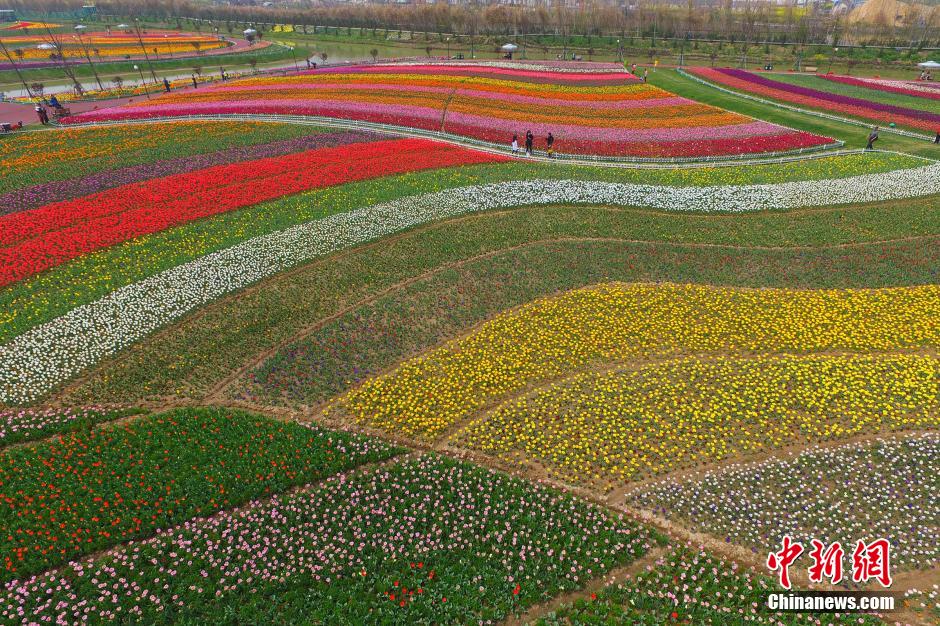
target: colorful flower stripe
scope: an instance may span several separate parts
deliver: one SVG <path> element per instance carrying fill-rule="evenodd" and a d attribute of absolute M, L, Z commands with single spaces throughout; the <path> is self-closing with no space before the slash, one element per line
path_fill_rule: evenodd
<path fill-rule="evenodd" d="M 381 469 L 332 477 L 311 489 L 275 497 L 165 530 L 149 540 L 132 542 L 93 559 L 74 561 L 59 571 L 13 581 L 0 588 L 0 622 L 13 623 L 272 624 L 495 624 L 518 610 L 564 591 L 574 590 L 618 565 L 627 564 L 651 550 L 659 537 L 624 516 L 612 516 L 601 507 L 545 487 L 482 468 L 429 455 Z"/>
<path fill-rule="evenodd" d="M 0 554 L 0 582 L 8 581 L 41 572 L 97 550 L 106 549 L 129 539 L 151 536 L 155 531 L 299 485 L 313 482 L 365 463 L 387 459 L 400 451 L 378 440 L 321 429 L 315 425 L 275 419 L 222 408 L 189 409 L 154 415 L 107 427 L 74 432 L 31 446 L 0 450 Z"/>
<path fill-rule="evenodd" d="M 406 94 L 427 93 L 464 96 L 472 98 L 490 98 L 494 92 L 478 89 L 425 85 L 412 85 L 369 83 L 311 83 L 294 84 L 291 88 L 301 91 L 311 91 L 310 96 L 316 96 L 316 91 L 331 92 L 324 95 L 335 97 L 341 94 L 349 99 L 364 98 L 375 92 L 401 92 Z M 690 100 L 677 96 L 635 99 L 621 99 L 612 94 L 609 98 L 582 98 L 578 100 L 578 106 L 588 109 L 622 109 L 668 107 L 691 104 Z M 544 106 L 570 106 L 573 98 L 530 95 L 523 93 L 504 92 L 499 94 L 499 101 Z M 253 85 L 252 92 L 283 92 L 284 86 L 277 84 Z M 219 86 L 213 90 L 219 92 L 231 91 L 237 93 L 246 91 L 243 87 Z"/>
<path fill-rule="evenodd" d="M 920 83 L 904 81 L 899 81 L 864 78 L 828 74 L 824 75 L 821 74 L 817 77 L 827 80 L 844 84 L 893 93 L 923 98 L 940 100 L 940 89 L 931 88 L 926 86 L 921 87 Z"/>
<path fill-rule="evenodd" d="M 918 110 L 849 97 L 772 80 L 763 76 L 737 69 L 725 68 L 718 71 L 737 78 L 770 88 L 788 90 L 796 94 L 815 98 L 849 106 L 867 107 L 875 111 L 890 113 L 902 116 L 940 122 L 940 115 Z"/>
<path fill-rule="evenodd" d="M 820 138 L 809 133 L 795 133 L 779 127 L 774 129 L 784 134 L 748 135 L 744 131 L 736 138 L 735 128 L 756 128 L 766 122 L 754 122 L 750 124 L 720 128 L 727 131 L 727 136 L 715 137 L 707 131 L 716 129 L 703 128 L 698 132 L 676 130 L 671 134 L 668 130 L 612 131 L 597 133 L 601 135 L 614 135 L 622 137 L 622 142 L 613 155 L 658 158 L 707 156 L 716 154 L 755 153 L 792 150 L 817 146 Z M 505 132 L 499 129 L 487 129 L 449 121 L 445 130 L 451 133 L 498 143 L 505 137 Z M 555 142 L 560 151 L 583 154 L 599 154 L 609 149 L 609 144 L 603 140 L 577 139 Z M 542 124 L 532 124 L 529 128 L 539 137 L 535 148 L 544 149 L 544 137 L 553 127 Z"/>
<path fill-rule="evenodd" d="M 211 153 L 158 161 L 124 168 L 105 171 L 74 179 L 55 181 L 16 190 L 0 196 L 0 216 L 41 206 L 47 204 L 94 193 L 132 183 L 194 171 L 220 165 L 349 144 L 375 140 L 378 136 L 368 133 L 350 131 L 306 136 L 264 144 L 231 148 Z"/>
<path fill-rule="evenodd" d="M 511 427 L 497 421 L 492 437 L 499 440 L 507 431 L 545 443 L 540 455 L 550 465 L 573 453 L 558 441 L 578 441 L 580 433 L 603 449 L 613 441 L 624 442 L 616 433 L 605 439 L 565 429 L 579 418 L 566 416 L 563 407 L 572 407 L 600 431 L 611 427 L 602 421 L 629 402 L 631 414 L 615 421 L 637 447 L 619 453 L 611 449 L 610 463 L 640 461 L 640 467 L 625 467 L 627 480 L 646 465 L 663 467 L 713 454 L 720 459 L 722 446 L 731 446 L 728 428 L 753 425 L 764 443 L 775 448 L 786 444 L 778 431 L 761 424 L 710 421 L 709 407 L 721 407 L 721 399 L 697 400 L 691 389 L 667 405 L 693 407 L 691 419 L 677 409 L 669 416 L 652 417 L 633 396 L 661 397 L 676 380 L 692 380 L 704 390 L 709 385 L 707 372 L 670 376 L 667 367 L 652 375 L 647 389 L 626 389 L 605 378 L 582 401 L 568 394 L 551 407 L 554 392 L 562 396 L 562 384 L 549 381 L 602 363 L 742 351 L 750 353 L 893 350 L 940 347 L 940 326 L 929 321 L 940 308 L 940 286 L 863 290 L 756 290 L 693 285 L 608 283 L 576 290 L 532 302 L 490 319 L 467 335 L 405 361 L 391 371 L 363 382 L 329 404 L 323 415 L 432 441 L 501 399 L 547 384 L 531 403 L 524 397 L 510 398 L 507 410 L 517 424 Z M 794 422 L 809 421 L 818 400 L 803 394 L 791 380 L 789 394 L 803 400 L 790 411 L 789 443 L 822 427 L 797 427 Z M 527 404 L 546 404 L 545 414 L 534 408 L 539 426 L 525 424 Z M 863 388 L 859 404 L 879 405 L 879 391 Z M 693 440 L 666 436 L 670 428 L 680 432 L 701 428 Z M 767 383 L 755 383 L 766 398 L 774 394 L 769 365 Z M 602 402 L 610 397 L 609 410 L 593 411 L 590 402 Z M 480 431 L 474 444 L 494 450 Z M 935 416 L 921 421 L 926 426 L 940 425 Z M 591 472 L 584 456 L 574 463 Z M 655 452 L 639 443 L 648 436 Z M 506 448 L 527 448 L 520 439 Z M 924 396 L 911 391 L 912 404 Z M 647 427 L 657 435 L 643 435 Z"/>
<path fill-rule="evenodd" d="M 521 61 L 489 60 L 444 60 L 422 59 L 420 60 L 405 60 L 383 63 L 384 66 L 393 65 L 400 67 L 421 66 L 452 66 L 456 67 L 467 66 L 473 66 L 515 69 L 529 69 L 544 72 L 573 72 L 598 74 L 623 73 L 625 69 L 622 63 L 606 62 L 552 61 L 544 60 Z"/>
<path fill-rule="evenodd" d="M 125 46 L 100 46 L 99 53 L 94 57 L 103 61 L 108 61 L 140 54 L 140 45 L 127 45 Z M 159 44 L 153 43 L 144 45 L 158 49 L 159 53 L 166 55 L 185 53 L 197 54 L 193 45 L 180 43 L 174 44 Z M 70 59 L 85 59 L 86 55 L 85 46 L 77 44 L 63 44 L 61 48 L 63 56 Z M 29 60 L 36 59 L 50 59 L 50 51 L 33 47 L 23 48 L 24 52 L 23 59 Z M 216 42 L 199 44 L 201 52 L 228 47 L 230 43 L 217 41 Z"/>
<path fill-rule="evenodd" d="M 361 73 L 374 75 L 389 74 L 421 74 L 443 76 L 485 77 L 510 78 L 514 80 L 548 81 L 555 84 L 571 83 L 578 85 L 599 85 L 604 84 L 621 85 L 625 82 L 640 83 L 634 75 L 624 71 L 616 73 L 592 73 L 577 71 L 566 71 L 560 70 L 549 72 L 542 70 L 524 69 L 513 67 L 505 67 L 473 65 L 411 65 L 404 72 L 399 64 L 388 65 L 326 68 L 309 72 L 301 72 L 300 75 L 309 74 L 348 74 Z"/>
<path fill-rule="evenodd" d="M 157 273 L 258 236 L 278 231 L 341 211 L 347 211 L 408 196 L 479 184 L 540 178 L 620 182 L 624 174 L 616 168 L 589 168 L 551 163 L 534 163 L 521 159 L 510 163 L 485 164 L 399 175 L 305 192 L 146 236 L 82 257 L 0 290 L 0 309 L 7 313 L 0 317 L 0 345 L 32 327 L 46 322 L 78 306 L 89 303 L 117 289 Z M 807 180 L 832 179 L 923 166 L 924 160 L 883 152 L 868 152 L 789 163 L 782 163 L 744 167 L 717 167 L 654 169 L 641 169 L 631 172 L 631 182 L 662 186 L 741 185 Z M 923 201 L 912 203 L 919 220 L 925 219 Z M 892 229 L 887 238 L 904 236 L 902 229 Z"/>
<path fill-rule="evenodd" d="M 0 347 L 0 402 L 8 404 L 30 403 L 71 377 L 205 303 L 305 261 L 434 220 L 439 220 L 484 210 L 538 204 L 589 204 L 654 207 L 669 210 L 735 212 L 885 200 L 940 193 L 940 164 L 925 167 L 842 179 L 745 186 L 671 188 L 659 186 L 571 180 L 538 179 L 465 187 L 415 196 L 338 214 L 254 238 L 131 284 L 23 333 Z"/>
<path fill-rule="evenodd" d="M 901 125 L 924 130 L 933 130 L 940 122 L 940 115 L 837 95 L 771 80 L 741 70 L 729 69 L 691 68 L 689 72 L 704 79 L 735 89 L 787 102 L 844 114 L 883 123 L 893 122 Z"/>
<path fill-rule="evenodd" d="M 329 117 L 451 133 L 505 145 L 514 134 L 522 137 L 528 129 L 538 135 L 541 143 L 550 131 L 558 142 L 553 148 L 560 153 L 585 153 L 613 156 L 680 157 L 762 153 L 820 146 L 833 143 L 831 139 L 803 133 L 681 98 L 618 73 L 599 74 L 554 72 L 475 65 L 455 65 L 373 66 L 331 68 L 281 77 L 248 78 L 212 88 L 164 95 L 151 101 L 81 114 L 69 121 L 119 120 L 197 114 L 283 114 Z"/>
<path fill-rule="evenodd" d="M 450 438 L 453 442 L 511 462 L 514 457 L 535 458 L 550 475 L 572 484 L 586 484 L 605 490 L 624 483 L 744 455 L 755 455 L 806 442 L 842 439 L 861 434 L 940 427 L 940 361 L 932 356 L 904 355 L 693 357 L 600 373 L 587 371 L 512 399 L 473 420 Z M 718 314 L 720 321 L 708 320 L 715 313 L 711 301 L 695 308 L 690 316 L 682 292 L 668 305 L 655 296 L 622 319 L 641 318 L 644 328 L 623 343 L 643 346 L 645 355 L 683 351 L 682 341 L 672 350 L 662 350 L 661 322 L 642 318 L 681 317 L 688 326 L 702 326 L 693 341 L 710 342 L 707 336 L 718 333 L 729 317 L 743 326 L 761 323 L 794 337 L 803 331 L 800 318 L 787 330 L 761 312 L 740 315 L 739 311 Z M 873 338 L 880 320 L 874 307 L 858 306 L 850 291 L 830 304 L 830 308 L 857 308 L 849 324 L 864 326 Z M 793 309 L 769 290 L 760 293 L 765 305 Z M 761 331 L 752 327 L 746 334 L 750 349 L 760 342 Z M 615 349 L 615 358 L 637 359 L 635 350 Z M 588 340 L 581 344 L 576 359 L 593 349 Z M 539 342 L 546 350 L 555 343 L 546 333 Z M 500 360 L 510 360 L 512 349 L 498 352 Z M 455 415 L 449 407 L 440 407 L 440 416 Z M 490 375 L 487 383 L 491 389 L 501 377 Z M 820 310 L 815 303 L 806 302 L 806 310 Z M 812 343 L 804 340 L 795 343 L 796 350 Z M 623 398 L 630 398 L 630 411 L 624 411 Z M 587 439 L 595 445 L 586 448 L 580 444 Z M 564 310 L 557 315 L 577 317 Z M 733 308 L 750 309 L 750 303 Z M 842 313 L 827 312 L 830 319 Z M 522 366 L 511 375 L 520 376 Z M 385 397 L 394 404 L 393 393 Z M 435 397 L 450 395 L 442 390 Z"/>
<path fill-rule="evenodd" d="M 786 534 L 808 545 L 813 538 L 826 537 L 826 543 L 837 541 L 852 546 L 858 537 L 891 537 L 892 570 L 934 569 L 940 558 L 940 500 L 936 496 L 940 471 L 940 435 L 934 432 L 904 438 L 805 450 L 793 457 L 773 458 L 752 464 L 736 464 L 691 478 L 664 481 L 636 489 L 627 495 L 628 502 L 636 507 L 656 511 L 659 516 L 689 524 L 694 529 L 761 551 L 768 545 L 777 545 Z M 920 382 L 921 389 L 937 391 L 938 378 L 925 376 Z M 896 400 L 908 394 L 898 389 L 894 409 L 908 404 Z M 826 391 L 838 395 L 835 384 Z"/>
<path fill-rule="evenodd" d="M 335 148 L 326 148 L 293 155 L 225 165 L 125 186 L 74 200 L 51 204 L 37 209 L 0 217 L 0 241 L 8 246 L 0 249 L 0 285 L 6 285 L 86 253 L 145 234 L 156 232 L 183 223 L 309 189 L 400 173 L 457 165 L 501 161 L 502 157 L 420 139 L 400 139 Z"/>
<path fill-rule="evenodd" d="M 20 21 L 4 27 L 0 30 L 18 30 L 34 28 L 50 28 L 52 29 L 62 27 L 58 24 L 40 22 Z"/>

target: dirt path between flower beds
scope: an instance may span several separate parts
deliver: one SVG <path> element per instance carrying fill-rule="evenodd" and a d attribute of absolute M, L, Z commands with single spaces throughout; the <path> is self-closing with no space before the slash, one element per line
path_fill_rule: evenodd
<path fill-rule="evenodd" d="M 644 571 L 647 566 L 655 565 L 657 561 L 667 554 L 670 550 L 668 546 L 654 548 L 638 559 L 625 566 L 613 569 L 604 576 L 590 580 L 586 585 L 579 590 L 559 595 L 550 600 L 532 606 L 519 616 L 511 616 L 498 623 L 502 626 L 519 626 L 530 623 L 551 612 L 580 599 L 588 599 L 592 593 L 599 592 L 605 587 L 631 578 Z"/>

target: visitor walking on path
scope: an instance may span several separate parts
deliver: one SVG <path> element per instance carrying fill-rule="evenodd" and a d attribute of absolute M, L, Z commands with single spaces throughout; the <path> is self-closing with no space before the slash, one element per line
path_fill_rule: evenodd
<path fill-rule="evenodd" d="M 195 74 L 192 74 L 191 79 L 192 79 L 192 83 L 194 88 L 198 88 L 198 84 L 197 79 Z"/>
<path fill-rule="evenodd" d="M 867 143 L 865 150 L 872 150 L 874 144 L 879 138 L 879 126 L 875 126 L 869 135 Z"/>
<path fill-rule="evenodd" d="M 934 142 L 934 144 L 940 144 L 940 130 L 939 128 L 936 132 L 936 136 Z"/>
<path fill-rule="evenodd" d="M 547 151 L 549 158 L 554 158 L 554 151 L 553 146 L 554 142 L 554 138 L 551 132 L 549 132 L 546 139 Z"/>
<path fill-rule="evenodd" d="M 164 88 L 165 88 L 165 92 L 169 93 L 171 91 L 170 84 L 166 76 L 163 80 Z"/>
<path fill-rule="evenodd" d="M 643 77 L 643 81 L 645 84 L 648 80 L 649 69 L 647 68 L 644 69 Z"/>
<path fill-rule="evenodd" d="M 519 150 L 518 136 L 514 134 L 512 138 L 511 147 L 513 155 L 514 154 L 518 154 Z"/>
<path fill-rule="evenodd" d="M 45 110 L 45 109 L 41 104 L 37 104 L 35 108 L 38 118 L 41 124 L 46 125 L 48 122 L 48 115 Z"/>
<path fill-rule="evenodd" d="M 531 156 L 533 147 L 534 140 L 534 136 L 530 130 L 527 130 L 525 140 L 525 154 Z"/>

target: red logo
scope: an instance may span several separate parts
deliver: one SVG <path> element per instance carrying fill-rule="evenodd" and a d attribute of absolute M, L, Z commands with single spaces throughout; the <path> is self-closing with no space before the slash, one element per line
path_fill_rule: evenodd
<path fill-rule="evenodd" d="M 852 580 L 857 583 L 865 583 L 872 579 L 876 580 L 884 587 L 890 587 L 892 583 L 890 572 L 890 544 L 887 539 L 879 538 L 869 543 L 859 540 L 852 555 Z M 839 583 L 843 577 L 843 561 L 845 552 L 840 543 L 835 542 L 828 546 L 817 539 L 811 539 L 812 549 L 809 553 L 812 563 L 808 569 L 809 580 L 814 583 L 821 583 L 826 579 L 833 584 Z M 780 585 L 787 590 L 792 588 L 788 569 L 804 553 L 804 547 L 788 535 L 783 537 L 781 551 L 768 553 L 767 567 L 778 574 Z"/>
<path fill-rule="evenodd" d="M 792 538 L 788 535 L 783 538 L 783 548 L 778 552 L 768 554 L 767 567 L 772 571 L 779 571 L 779 576 L 780 584 L 786 589 L 790 589 L 791 585 L 789 577 L 789 566 L 803 553 L 804 549 L 802 545 L 798 543 L 792 542 Z"/>
<path fill-rule="evenodd" d="M 845 553 L 840 543 L 836 542 L 827 547 L 816 539 L 812 540 L 813 549 L 809 555 L 814 562 L 808 570 L 810 582 L 821 583 L 824 577 L 829 579 L 833 585 L 839 583 L 843 577 L 842 562 Z"/>
<path fill-rule="evenodd" d="M 883 587 L 889 587 L 892 583 L 890 572 L 890 546 L 888 540 L 881 538 L 866 545 L 864 541 L 859 540 L 852 557 L 853 563 L 853 582 L 866 582 L 874 577 Z"/>

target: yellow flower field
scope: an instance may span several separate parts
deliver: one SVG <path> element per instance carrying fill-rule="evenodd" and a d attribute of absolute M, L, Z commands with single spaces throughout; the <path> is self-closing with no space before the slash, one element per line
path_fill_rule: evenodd
<path fill-rule="evenodd" d="M 670 284 L 607 284 L 568 292 L 557 297 L 535 301 L 488 322 L 468 336 L 406 362 L 388 374 L 371 380 L 327 405 L 324 415 L 348 419 L 412 436 L 432 439 L 510 394 L 597 363 L 690 355 L 839 351 L 861 353 L 937 346 L 940 339 L 940 286 L 868 290 L 758 290 Z"/>
<path fill-rule="evenodd" d="M 839 439 L 858 434 L 890 430 L 935 427 L 940 424 L 940 360 L 929 356 L 893 355 L 885 356 L 719 357 L 710 361 L 694 357 L 640 368 L 599 374 L 587 372 L 506 403 L 452 437 L 452 444 L 476 449 L 514 463 L 534 457 L 556 478 L 608 488 L 614 483 L 644 478 L 681 468 L 747 454 L 760 453 L 803 442 Z"/>

